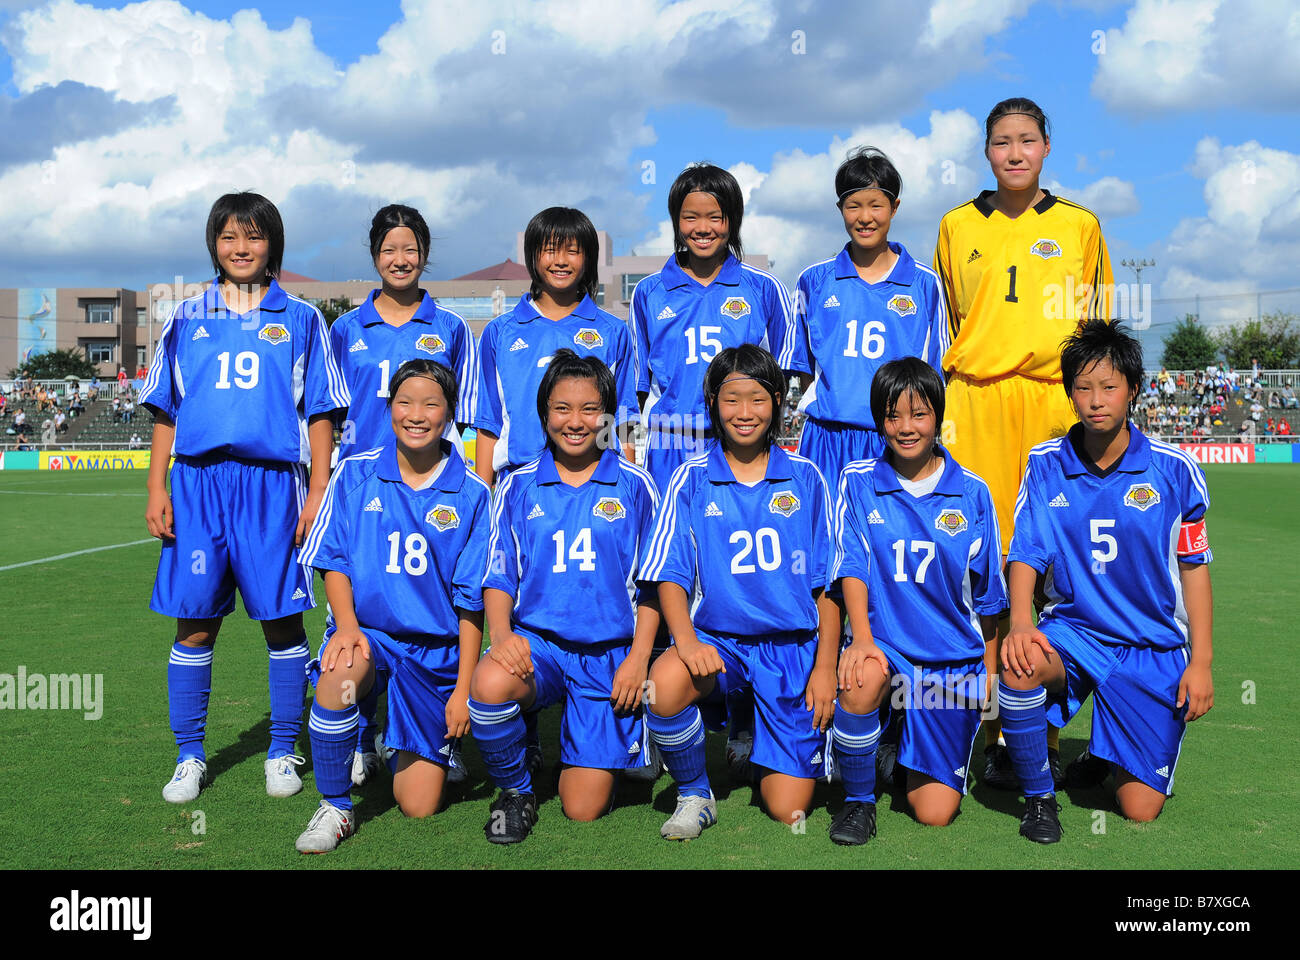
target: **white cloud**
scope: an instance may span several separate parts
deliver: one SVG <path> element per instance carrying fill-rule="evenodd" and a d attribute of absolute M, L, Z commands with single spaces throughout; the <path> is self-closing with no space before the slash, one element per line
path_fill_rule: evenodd
<path fill-rule="evenodd" d="M 928 21 L 922 40 L 923 44 L 932 49 L 941 47 L 955 36 L 974 33 L 988 34 L 1000 32 L 1011 18 L 1022 16 L 1032 4 L 1034 0 L 938 0 L 929 8 Z"/>
<path fill-rule="evenodd" d="M 1069 188 L 1052 179 L 1043 186 L 1054 194 L 1058 194 L 1093 211 L 1104 226 L 1108 220 L 1131 215 L 1140 211 L 1140 205 L 1133 183 L 1108 175 L 1082 188 Z"/>
<path fill-rule="evenodd" d="M 1263 0 L 1138 0 L 1129 11 L 1123 28 L 1106 31 L 1104 52 L 1099 54 L 1091 93 L 1112 108 L 1141 112 L 1162 109 L 1199 110 L 1217 106 L 1267 107 L 1294 110 L 1300 94 L 1300 12 L 1294 5 Z"/>

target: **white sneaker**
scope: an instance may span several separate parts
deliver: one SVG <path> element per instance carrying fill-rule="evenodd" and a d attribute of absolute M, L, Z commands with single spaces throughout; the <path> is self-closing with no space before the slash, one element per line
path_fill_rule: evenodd
<path fill-rule="evenodd" d="M 728 738 L 726 750 L 726 762 L 733 777 L 743 782 L 751 779 L 752 770 L 749 759 L 753 745 L 753 736 L 751 731 L 739 731 L 735 738 Z"/>
<path fill-rule="evenodd" d="M 448 760 L 448 768 L 446 776 L 447 783 L 458 784 L 465 782 L 468 777 L 468 772 L 463 760 L 459 739 L 452 742 Z"/>
<path fill-rule="evenodd" d="M 369 779 L 377 774 L 381 768 L 382 764 L 378 752 L 354 752 L 351 769 L 351 782 L 358 787 L 363 786 Z"/>
<path fill-rule="evenodd" d="M 287 797 L 295 795 L 302 790 L 303 784 L 295 768 L 305 763 L 305 759 L 301 756 L 287 755 L 278 758 L 265 760 L 264 766 L 267 795 L 274 797 Z"/>
<path fill-rule="evenodd" d="M 185 803 L 196 799 L 206 783 L 206 763 L 196 758 L 188 758 L 177 765 L 173 777 L 163 788 L 162 795 L 165 800 L 172 803 Z"/>
<path fill-rule="evenodd" d="M 661 835 L 664 839 L 677 840 L 689 840 L 697 838 L 703 830 L 717 822 L 716 803 L 712 797 L 685 796 L 679 795 L 674 813 L 662 826 Z"/>
<path fill-rule="evenodd" d="M 295 846 L 298 852 L 305 854 L 324 853 L 334 850 L 340 842 L 355 833 L 355 817 L 351 811 L 342 810 L 322 800 L 307 827 L 297 839 Z"/>
<path fill-rule="evenodd" d="M 376 733 L 374 739 L 375 750 L 383 764 L 388 764 L 397 751 L 387 747 L 383 740 L 382 731 Z"/>

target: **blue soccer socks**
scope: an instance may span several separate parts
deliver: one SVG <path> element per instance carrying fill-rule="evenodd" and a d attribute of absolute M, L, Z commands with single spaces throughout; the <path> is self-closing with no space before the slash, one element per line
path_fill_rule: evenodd
<path fill-rule="evenodd" d="M 309 650 L 305 635 L 301 635 L 278 649 L 268 645 L 269 665 L 269 686 L 271 711 L 271 743 L 267 759 L 273 759 L 295 753 L 295 743 L 301 731 L 302 717 L 307 687 L 306 669 L 309 658 Z"/>
<path fill-rule="evenodd" d="M 711 794 L 705 764 L 704 729 L 699 707 L 693 704 L 674 716 L 664 717 L 647 710 L 646 721 L 651 739 L 658 747 L 670 774 L 676 782 L 678 795 L 710 798 Z"/>
<path fill-rule="evenodd" d="M 502 704 L 486 704 L 471 697 L 468 702 L 473 734 L 481 756 L 494 783 L 503 790 L 514 790 L 520 793 L 533 793 L 531 777 L 525 766 L 526 727 L 518 702 L 512 700 Z"/>
<path fill-rule="evenodd" d="M 1047 694 L 1045 688 L 1039 687 L 1023 691 L 1014 689 L 999 681 L 999 704 L 1003 737 L 1025 797 L 1035 797 L 1054 793 L 1054 786 L 1047 754 L 1046 730 L 1047 726 L 1045 705 Z"/>
<path fill-rule="evenodd" d="M 178 763 L 190 758 L 206 760 L 203 743 L 212 677 L 213 647 L 188 647 L 175 640 L 170 653 L 167 675 L 170 723 L 178 748 Z"/>
<path fill-rule="evenodd" d="M 356 741 L 358 722 L 358 709 L 354 704 L 339 710 L 332 710 L 313 702 L 308 723 L 316 785 L 323 798 L 339 809 L 351 810 L 351 763 Z"/>
<path fill-rule="evenodd" d="M 875 709 L 866 714 L 854 714 L 837 704 L 832 727 L 832 735 L 835 751 L 835 761 L 846 790 L 846 801 L 874 803 L 876 782 L 875 755 L 881 731 L 879 712 Z"/>

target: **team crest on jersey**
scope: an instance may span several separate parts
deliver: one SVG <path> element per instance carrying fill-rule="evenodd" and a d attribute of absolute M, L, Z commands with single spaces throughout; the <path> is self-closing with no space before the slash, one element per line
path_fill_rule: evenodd
<path fill-rule="evenodd" d="M 1045 260 L 1062 256 L 1062 251 L 1058 243 L 1051 239 L 1039 239 L 1030 247 L 1030 253 Z"/>
<path fill-rule="evenodd" d="M 437 334 L 424 334 L 417 339 L 415 343 L 416 349 L 433 355 L 445 351 L 445 343 Z"/>
<path fill-rule="evenodd" d="M 1124 498 L 1124 504 L 1142 511 L 1146 510 L 1151 506 L 1160 503 L 1160 494 L 1148 483 L 1140 483 L 1130 486 Z"/>
<path fill-rule="evenodd" d="M 968 528 L 968 523 L 961 509 L 949 509 L 942 511 L 935 519 L 935 528 L 954 536 Z"/>
<path fill-rule="evenodd" d="M 734 319 L 738 319 L 751 313 L 750 307 L 746 300 L 742 297 L 730 297 L 721 305 L 721 313 Z"/>
<path fill-rule="evenodd" d="M 800 501 L 789 489 L 774 494 L 769 504 L 769 512 L 778 513 L 787 518 L 800 509 Z"/>
<path fill-rule="evenodd" d="M 258 334 L 259 339 L 264 340 L 272 344 L 277 344 L 283 342 L 287 342 L 290 338 L 290 333 L 282 324 L 274 323 L 270 323 L 263 326 Z"/>
<path fill-rule="evenodd" d="M 901 317 L 916 314 L 917 308 L 914 300 L 908 295 L 900 294 L 891 298 L 887 304 L 887 308 Z"/>
<path fill-rule="evenodd" d="M 611 523 L 626 516 L 626 510 L 618 498 L 610 497 L 600 498 L 593 509 L 593 515 L 606 520 Z"/>
<path fill-rule="evenodd" d="M 592 328 L 582 328 L 574 334 L 574 343 L 582 346 L 588 349 L 593 349 L 603 345 L 604 341 L 598 331 Z"/>
<path fill-rule="evenodd" d="M 434 526 L 441 532 L 458 527 L 460 522 L 460 518 L 455 508 L 447 505 L 437 504 L 425 514 L 425 522 Z"/>

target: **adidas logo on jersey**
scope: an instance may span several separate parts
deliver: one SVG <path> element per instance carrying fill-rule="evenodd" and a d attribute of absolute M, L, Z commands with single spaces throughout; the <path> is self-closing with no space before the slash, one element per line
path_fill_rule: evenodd
<path fill-rule="evenodd" d="M 840 306 L 840 302 L 834 294 L 832 294 L 823 302 L 822 306 L 825 308 L 836 308 Z"/>
<path fill-rule="evenodd" d="M 867 519 L 868 524 L 881 524 L 885 523 L 884 518 L 879 514 L 878 510 L 873 510 L 869 515 Z"/>
<path fill-rule="evenodd" d="M 672 318 L 676 316 L 675 312 L 671 308 L 670 306 L 665 306 L 663 310 L 658 314 L 657 319 L 660 320 L 664 320 Z"/>
<path fill-rule="evenodd" d="M 349 347 L 349 352 L 357 352 L 368 349 L 368 348 L 363 339 L 359 338 L 356 342 Z"/>
<path fill-rule="evenodd" d="M 383 510 L 380 499 L 376 496 L 364 507 L 363 512 L 382 512 Z"/>
<path fill-rule="evenodd" d="M 1159 776 L 1164 777 L 1169 777 L 1169 770 L 1168 766 L 1163 766 L 1155 771 Z"/>
<path fill-rule="evenodd" d="M 973 263 L 974 261 L 978 259 L 982 256 L 978 249 L 973 249 L 967 261 L 967 264 Z"/>
<path fill-rule="evenodd" d="M 640 744 L 638 740 L 631 745 L 627 751 L 628 755 L 634 755 L 640 753 Z"/>
<path fill-rule="evenodd" d="M 715 516 L 719 517 L 723 515 L 722 512 L 715 503 L 711 501 L 708 505 L 705 512 L 705 517 Z"/>
<path fill-rule="evenodd" d="M 192 342 L 202 338 L 209 338 L 209 335 L 204 326 L 200 325 L 194 333 L 192 337 Z"/>
<path fill-rule="evenodd" d="M 526 518 L 528 520 L 534 519 L 545 515 L 539 504 L 536 503 Z"/>
<path fill-rule="evenodd" d="M 293 600 L 298 600 L 306 598 L 306 593 L 300 588 L 296 589 L 291 598 Z"/>
<path fill-rule="evenodd" d="M 513 352 L 519 350 L 526 349 L 529 345 L 521 338 L 517 338 L 509 349 L 509 352 Z"/>
<path fill-rule="evenodd" d="M 1059 493 L 1054 499 L 1049 502 L 1049 507 L 1069 507 L 1069 502 L 1063 493 Z"/>

